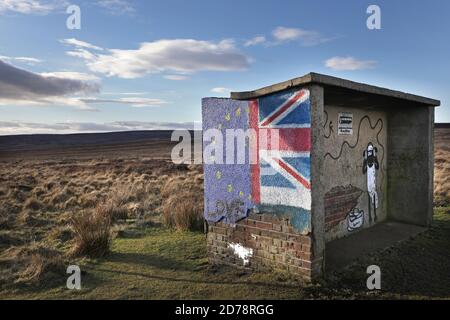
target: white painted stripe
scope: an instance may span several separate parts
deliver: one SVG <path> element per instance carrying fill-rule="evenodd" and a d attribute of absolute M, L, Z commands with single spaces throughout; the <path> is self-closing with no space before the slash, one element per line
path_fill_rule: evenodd
<path fill-rule="evenodd" d="M 301 189 L 291 189 L 287 188 L 273 187 L 261 186 L 260 192 L 261 200 L 261 204 L 276 205 L 280 205 L 298 207 L 302 208 L 306 210 L 311 210 L 311 191 L 305 188 Z"/>

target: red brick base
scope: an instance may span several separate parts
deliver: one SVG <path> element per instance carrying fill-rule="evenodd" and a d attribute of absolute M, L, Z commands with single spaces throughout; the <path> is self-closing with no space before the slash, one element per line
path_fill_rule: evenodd
<path fill-rule="evenodd" d="M 272 214 L 250 214 L 248 218 L 243 219 L 233 226 L 221 222 L 215 223 L 209 223 L 207 238 L 209 261 L 214 264 L 224 264 L 236 266 L 242 268 L 249 268 L 255 270 L 265 270 L 269 269 L 287 272 L 300 276 L 306 280 L 311 280 L 320 275 L 322 267 L 322 259 L 314 260 L 312 246 L 312 240 L 310 234 L 306 235 L 302 235 L 296 232 L 291 225 L 288 217 L 279 217 Z M 253 252 L 249 258 L 248 263 L 244 265 L 243 259 L 236 255 L 229 244 L 239 244 L 246 248 L 251 248 Z"/>

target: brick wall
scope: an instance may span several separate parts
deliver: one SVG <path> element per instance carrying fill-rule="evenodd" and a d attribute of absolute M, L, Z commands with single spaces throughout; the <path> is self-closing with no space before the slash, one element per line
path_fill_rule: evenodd
<path fill-rule="evenodd" d="M 296 232 L 291 225 L 288 217 L 279 217 L 272 214 L 256 214 L 252 213 L 249 217 L 239 221 L 234 227 L 228 224 L 222 222 L 214 223 L 209 223 L 208 228 L 207 240 L 208 252 L 210 263 L 217 264 L 226 264 L 256 270 L 265 270 L 270 269 L 288 272 L 301 277 L 306 280 L 310 280 L 316 277 L 320 272 L 322 264 L 322 260 L 314 261 L 311 242 L 312 240 L 310 235 L 302 235 Z M 244 260 L 238 256 L 230 245 L 233 244 L 239 244 L 248 249 L 252 249 L 252 254 L 248 259 L 248 263 L 244 265 Z"/>
<path fill-rule="evenodd" d="M 325 230 L 328 231 L 345 219 L 348 213 L 357 205 L 359 198 L 363 192 L 363 191 L 353 186 L 349 185 L 350 186 L 343 186 L 335 187 L 325 194 L 324 202 L 325 210 Z"/>

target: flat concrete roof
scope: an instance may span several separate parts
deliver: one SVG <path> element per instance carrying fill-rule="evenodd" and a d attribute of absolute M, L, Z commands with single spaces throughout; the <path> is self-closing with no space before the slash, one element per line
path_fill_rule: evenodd
<path fill-rule="evenodd" d="M 434 107 L 440 106 L 440 101 L 433 99 L 412 94 L 380 87 L 352 81 L 331 76 L 315 73 L 309 73 L 303 76 L 255 90 L 242 92 L 231 92 L 231 98 L 238 100 L 248 100 L 253 99 L 283 90 L 310 84 L 317 84 L 325 87 L 325 99 L 327 92 L 327 88 L 331 88 L 334 94 L 339 94 L 341 98 L 345 98 L 345 96 L 356 92 L 372 96 L 374 95 L 380 97 L 380 96 L 403 100 Z"/>

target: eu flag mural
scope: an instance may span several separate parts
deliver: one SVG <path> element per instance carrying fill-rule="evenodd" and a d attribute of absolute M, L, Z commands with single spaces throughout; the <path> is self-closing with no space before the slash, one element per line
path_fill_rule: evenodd
<path fill-rule="evenodd" d="M 248 160 L 242 164 L 230 163 L 232 164 L 225 164 L 226 160 L 226 133 L 227 129 L 240 129 L 247 130 L 249 122 L 249 111 L 247 102 L 233 100 L 229 99 L 205 98 L 203 101 L 203 145 L 205 193 L 205 220 L 216 222 L 221 220 L 233 224 L 237 221 L 247 216 L 248 212 L 253 206 L 251 194 L 250 164 Z M 214 153 L 209 153 L 208 148 L 216 148 Z M 234 157 L 238 150 L 236 147 L 233 153 Z M 246 151 L 248 151 L 248 145 L 246 145 Z"/>
<path fill-rule="evenodd" d="M 245 217 L 250 210 L 269 212 L 276 214 L 288 214 L 293 224 L 299 231 L 306 232 L 310 230 L 311 189 L 310 174 L 311 126 L 309 90 L 299 89 L 273 94 L 249 101 L 209 98 L 203 101 L 204 156 L 212 159 L 205 159 L 205 219 L 214 222 L 222 220 L 231 224 Z M 248 140 L 245 146 L 246 158 L 244 163 L 225 163 L 226 148 L 231 145 L 227 139 L 226 129 L 239 129 L 253 133 L 256 138 L 254 141 Z M 209 134 L 204 135 L 208 129 L 217 129 L 222 133 L 224 150 L 220 157 L 223 162 L 213 161 L 208 150 L 212 144 Z"/>

